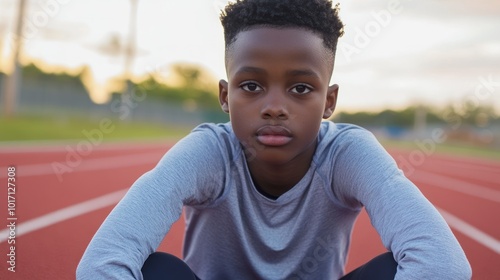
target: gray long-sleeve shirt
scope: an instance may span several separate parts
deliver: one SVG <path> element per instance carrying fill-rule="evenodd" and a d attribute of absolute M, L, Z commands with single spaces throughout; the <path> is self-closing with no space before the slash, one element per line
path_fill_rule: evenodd
<path fill-rule="evenodd" d="M 398 264 L 396 279 L 471 279 L 471 269 L 463 251 L 444 220 L 413 183 L 408 180 L 397 167 L 394 161 L 368 131 L 353 125 L 323 122 L 317 139 L 318 145 L 308 172 L 294 187 L 275 200 L 270 199 L 258 192 L 251 179 L 243 149 L 234 134 L 230 124 L 203 124 L 169 150 L 155 168 L 140 177 L 106 219 L 90 243 L 77 269 L 77 279 L 142 279 L 141 268 L 148 255 L 154 252 L 172 225 L 181 215 L 184 205 L 186 216 L 186 229 L 183 253 L 188 264 L 201 279 L 333 279 L 343 276 L 353 225 L 361 209 L 365 207 L 386 248 L 392 252 Z"/>

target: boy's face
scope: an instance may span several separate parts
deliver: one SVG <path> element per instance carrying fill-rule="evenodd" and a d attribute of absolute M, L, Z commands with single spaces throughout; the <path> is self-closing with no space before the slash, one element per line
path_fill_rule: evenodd
<path fill-rule="evenodd" d="M 331 55 L 323 44 L 323 40 L 311 31 L 295 28 L 280 29 L 269 27 L 261 27 L 239 33 L 236 40 L 226 54 L 226 67 L 228 82 L 220 80 L 220 101 L 223 110 L 229 113 L 234 132 L 246 149 L 248 159 L 260 160 L 274 164 L 285 164 L 298 159 L 310 160 L 314 152 L 317 134 L 322 119 L 330 117 L 335 107 L 338 89 L 338 85 L 328 86 L 333 67 Z"/>

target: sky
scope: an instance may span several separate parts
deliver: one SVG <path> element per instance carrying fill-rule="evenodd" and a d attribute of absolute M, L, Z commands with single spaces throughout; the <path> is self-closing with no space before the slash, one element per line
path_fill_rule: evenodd
<path fill-rule="evenodd" d="M 339 1 L 341 9 L 340 16 L 345 25 L 345 35 L 339 39 L 335 68 L 331 83 L 339 84 L 340 88 L 337 109 L 347 111 L 397 109 L 412 105 L 425 104 L 439 107 L 451 103 L 458 107 L 473 104 L 491 104 L 500 112 L 500 28 L 500 0 L 422 0 L 357 0 L 353 1 Z M 124 46 L 127 42 L 129 27 L 131 0 L 27 0 L 28 4 L 23 55 L 23 61 L 35 61 L 65 69 L 78 69 L 87 64 L 91 70 L 93 80 L 103 88 L 106 81 L 121 76 L 124 71 L 124 54 L 110 46 Z M 223 31 L 219 21 L 219 11 L 229 1 L 223 0 L 138 0 L 137 17 L 137 37 L 136 44 L 138 51 L 133 63 L 133 72 L 137 77 L 154 72 L 163 76 L 169 76 L 168 67 L 174 63 L 189 63 L 201 66 L 213 76 L 215 81 L 225 77 Z M 0 69 L 8 69 L 11 54 L 10 35 L 14 30 L 18 0 L 0 0 Z M 93 90 L 94 100 L 104 100 L 103 90 Z"/>

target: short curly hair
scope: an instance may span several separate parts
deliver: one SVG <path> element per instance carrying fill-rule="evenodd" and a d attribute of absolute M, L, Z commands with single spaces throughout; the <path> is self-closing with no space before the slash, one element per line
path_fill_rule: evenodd
<path fill-rule="evenodd" d="M 322 38 L 325 46 L 334 56 L 336 49 L 338 38 L 342 36 L 344 32 L 343 25 L 338 15 L 339 9 L 339 4 L 333 6 L 331 0 L 236 0 L 236 2 L 228 4 L 222 12 L 220 18 L 224 31 L 226 53 L 231 44 L 236 40 L 238 33 L 262 26 L 283 28 L 290 27 L 304 28 L 313 32 Z"/>

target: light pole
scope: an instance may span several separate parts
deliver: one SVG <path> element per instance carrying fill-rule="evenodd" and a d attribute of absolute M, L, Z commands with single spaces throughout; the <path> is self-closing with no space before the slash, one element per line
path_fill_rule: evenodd
<path fill-rule="evenodd" d="M 11 74 L 7 77 L 4 90 L 3 102 L 4 106 L 4 113 L 5 117 L 10 117 L 14 116 L 16 112 L 17 102 L 17 97 L 21 78 L 20 55 L 22 47 L 24 22 L 26 6 L 26 0 L 19 0 L 19 4 L 17 21 L 16 26 L 16 31 L 12 40 L 13 57 L 12 70 Z"/>
<path fill-rule="evenodd" d="M 132 108 L 128 105 L 133 91 L 131 79 L 132 79 L 132 71 L 133 61 L 136 54 L 135 52 L 136 30 L 138 0 L 131 0 L 131 5 L 129 27 L 129 31 L 128 42 L 125 51 L 125 57 L 124 74 L 126 82 L 124 91 L 121 97 L 121 112 L 127 112 L 123 116 L 124 120 L 130 119 L 131 115 L 131 110 Z"/>

